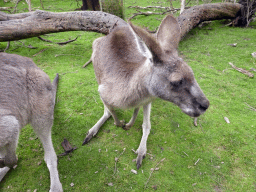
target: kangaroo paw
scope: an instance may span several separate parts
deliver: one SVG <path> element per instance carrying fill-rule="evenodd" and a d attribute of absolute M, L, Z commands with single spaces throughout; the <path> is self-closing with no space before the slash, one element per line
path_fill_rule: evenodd
<path fill-rule="evenodd" d="M 93 137 L 93 133 L 91 133 L 87 132 L 87 135 L 82 145 L 84 145 L 88 143 L 91 139 Z"/>
<path fill-rule="evenodd" d="M 136 162 L 137 168 L 138 169 L 141 167 L 142 161 L 145 157 L 145 153 L 144 155 L 142 154 L 138 154 Z"/>

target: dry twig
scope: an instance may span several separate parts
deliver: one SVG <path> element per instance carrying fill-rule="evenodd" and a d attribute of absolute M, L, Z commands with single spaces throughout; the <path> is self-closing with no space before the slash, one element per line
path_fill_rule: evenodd
<path fill-rule="evenodd" d="M 68 118 L 63 122 L 65 122 L 72 116 L 73 112 L 72 112 Z"/>
<path fill-rule="evenodd" d="M 251 73 L 244 69 L 236 67 L 233 63 L 229 62 L 229 63 L 232 67 L 233 68 L 242 73 L 252 78 L 254 77 L 254 74 Z"/>
<path fill-rule="evenodd" d="M 181 0 L 181 3 L 180 14 L 184 11 L 185 7 L 185 0 Z"/>
<path fill-rule="evenodd" d="M 78 55 L 70 54 L 56 54 L 55 57 L 62 56 L 68 56 L 66 55 L 71 56 L 77 56 L 84 57 L 82 55 Z"/>
<path fill-rule="evenodd" d="M 169 12 L 173 12 L 174 13 L 180 10 L 180 8 L 165 7 L 159 6 L 148 6 L 144 7 L 138 6 L 130 6 L 127 8 L 133 8 L 146 10 L 144 9 L 151 9 L 151 8 L 155 9 L 159 9 L 166 10 L 160 13 L 161 12 L 142 12 L 137 10 L 138 12 L 139 13 L 134 13 L 129 19 L 128 17 L 128 21 L 133 18 L 139 15 L 149 16 L 150 15 L 163 15 Z M 187 9 L 191 7 L 189 7 L 184 7 L 184 9 Z"/>
<path fill-rule="evenodd" d="M 41 53 L 45 51 L 46 50 L 48 49 L 46 48 L 39 51 L 39 52 L 33 55 L 34 56 L 36 56 Z"/>
<path fill-rule="evenodd" d="M 83 65 L 83 69 L 84 68 L 93 61 L 92 60 L 90 57 L 89 61 L 88 61 Z"/>
<path fill-rule="evenodd" d="M 197 121 L 198 118 L 194 118 L 194 126 L 198 126 Z"/>
<path fill-rule="evenodd" d="M 115 167 L 114 172 L 112 176 L 114 176 L 116 174 L 117 166 L 116 168 L 117 162 L 119 159 L 122 154 L 123 156 L 124 151 L 125 153 L 126 148 L 124 148 L 122 153 L 117 157 L 115 157 Z"/>
<path fill-rule="evenodd" d="M 14 9 L 12 13 L 15 13 L 17 9 L 18 3 L 22 1 L 23 0 L 17 0 L 17 1 L 15 5 Z"/>
<path fill-rule="evenodd" d="M 10 45 L 10 41 L 8 41 L 6 48 L 2 50 L 0 50 L 0 52 L 4 52 L 9 49 Z"/>
<path fill-rule="evenodd" d="M 250 109 L 251 110 L 256 111 L 256 109 L 245 102 L 245 103 Z"/>
<path fill-rule="evenodd" d="M 40 0 L 41 6 L 44 11 L 44 7 L 42 1 L 42 0 Z"/>
<path fill-rule="evenodd" d="M 64 140 L 61 144 L 65 151 L 65 152 L 57 156 L 64 156 L 68 154 L 77 149 L 77 147 L 75 147 L 73 148 L 67 139 L 64 139 Z"/>
<path fill-rule="evenodd" d="M 196 166 L 199 161 L 200 161 L 200 157 L 195 163 L 194 165 Z"/>
<path fill-rule="evenodd" d="M 163 15 L 167 13 L 167 12 L 171 12 L 169 10 L 161 13 L 157 12 L 156 13 L 152 12 L 142 12 L 134 13 L 133 16 L 130 17 L 129 16 L 128 21 L 139 15 L 149 16 L 150 15 Z"/>
<path fill-rule="evenodd" d="M 155 171 L 157 166 L 166 159 L 164 157 L 162 160 L 157 163 L 155 167 L 151 172 L 149 177 L 145 184 L 144 190 L 146 188 L 149 181 L 151 177 L 153 172 Z"/>
<path fill-rule="evenodd" d="M 131 8 L 142 9 L 148 9 L 152 8 L 163 9 L 170 10 L 170 9 L 174 10 L 174 9 L 169 7 L 155 6 L 149 6 L 145 7 L 137 6 L 130 6 L 127 8 Z"/>
<path fill-rule="evenodd" d="M 56 42 L 56 43 L 52 41 L 45 39 L 40 36 L 38 38 L 43 41 L 44 41 L 56 44 L 60 45 L 64 45 L 70 43 L 74 41 L 76 41 L 79 36 L 78 36 L 74 39 L 63 42 Z"/>
<path fill-rule="evenodd" d="M 33 49 L 37 49 L 39 47 L 34 47 L 31 45 L 26 46 L 22 41 L 18 40 L 18 42 L 22 43 L 23 46 L 27 48 Z"/>
<path fill-rule="evenodd" d="M 0 7 L 0 11 L 9 11 L 10 13 L 10 10 L 14 7 Z"/>

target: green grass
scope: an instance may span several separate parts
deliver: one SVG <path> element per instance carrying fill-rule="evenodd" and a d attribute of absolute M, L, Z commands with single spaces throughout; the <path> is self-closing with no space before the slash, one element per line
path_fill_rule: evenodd
<path fill-rule="evenodd" d="M 191 31 L 180 44 L 179 49 L 180 54 L 191 67 L 200 86 L 210 101 L 210 107 L 204 115 L 199 118 L 199 127 L 194 127 L 192 118 L 182 113 L 177 106 L 159 99 L 153 102 L 151 117 L 152 128 L 148 140 L 148 153 L 137 175 L 132 173 L 130 169 L 136 169 L 136 162 L 132 161 L 137 156 L 131 151 L 138 148 L 142 134 L 141 129 L 143 116 L 141 110 L 134 126 L 128 131 L 115 127 L 111 117 L 102 127 L 96 137 L 91 140 L 89 144 L 81 146 L 87 132 L 97 121 L 103 113 L 103 106 L 97 91 L 97 85 L 92 64 L 82 69 L 82 65 L 90 58 L 92 51 L 91 47 L 93 40 L 103 35 L 90 32 L 69 32 L 52 34 L 43 37 L 56 42 L 75 38 L 79 35 L 78 41 L 62 46 L 41 41 L 37 38 L 21 40 L 25 45 L 31 45 L 39 48 L 33 49 L 22 47 L 20 41 L 12 42 L 7 52 L 29 57 L 53 79 L 56 73 L 60 73 L 54 124 L 52 131 L 53 142 L 57 154 L 64 153 L 61 143 L 65 137 L 74 146 L 79 147 L 69 156 L 60 157 L 58 167 L 61 182 L 65 191 L 154 191 L 156 187 L 158 191 L 256 191 L 256 136 L 255 132 L 256 124 L 256 112 L 249 109 L 248 105 L 256 108 L 256 99 L 255 78 L 249 78 L 233 69 L 228 63 L 231 62 L 238 67 L 248 70 L 256 67 L 256 60 L 250 54 L 256 51 L 256 33 L 254 28 L 234 28 L 225 26 L 221 21 L 216 21 L 202 28 L 197 28 Z M 29 125 L 21 131 L 17 152 L 19 159 L 17 168 L 9 172 L 0 184 L 0 191 L 45 191 L 49 190 L 50 183 L 48 170 L 43 160 L 43 150 L 40 142 Z M 78 7 L 76 1 L 43 1 L 45 8 L 50 11 L 71 11 Z M 136 24 L 154 29 L 159 25 L 161 20 L 164 16 L 142 16 L 132 20 Z M 127 0 L 125 6 L 134 5 L 160 5 L 156 2 Z M 119 118 L 128 121 L 133 111 L 124 111 L 118 110 Z M 22 2 L 17 6 L 20 13 L 28 6 Z M 40 1 L 32 1 L 32 8 L 40 8 Z M 125 9 L 126 17 L 130 17 L 135 9 Z M 116 172 L 114 175 L 115 165 L 115 158 L 122 153 L 124 148 L 126 149 L 116 164 Z M 157 166 L 159 170 L 152 173 L 150 169 L 155 167 L 164 158 L 166 159 Z M 0 49 L 4 49 L 8 43 L 0 43 Z M 230 124 L 225 123 L 224 116 L 229 118 Z M 35 56 L 42 48 L 47 50 Z M 237 43 L 235 48 L 226 44 Z M 165 1 L 161 4 L 166 7 L 169 3 Z M 1 6 L 12 6 L 1 2 Z M 175 6 L 179 7 L 178 1 L 174 1 Z M 145 189 L 145 182 L 150 178 Z M 73 188 L 69 185 L 74 182 Z"/>

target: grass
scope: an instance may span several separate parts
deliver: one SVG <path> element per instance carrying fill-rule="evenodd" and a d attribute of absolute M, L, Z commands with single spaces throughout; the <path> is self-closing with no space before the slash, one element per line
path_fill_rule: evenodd
<path fill-rule="evenodd" d="M 60 157 L 58 167 L 61 182 L 65 191 L 152 191 L 156 190 L 161 191 L 256 191 L 256 185 L 256 140 L 255 128 L 256 124 L 256 112 L 249 109 L 248 104 L 256 109 L 256 99 L 255 78 L 249 78 L 233 69 L 228 63 L 231 62 L 238 67 L 248 70 L 256 67 L 256 60 L 250 54 L 256 51 L 256 33 L 254 28 L 234 28 L 225 26 L 221 21 L 215 21 L 204 27 L 192 30 L 179 45 L 179 51 L 184 60 L 190 65 L 200 86 L 212 104 L 205 114 L 199 118 L 199 127 L 194 127 L 192 118 L 182 113 L 177 106 L 159 99 L 153 102 L 151 117 L 152 128 L 148 141 L 148 153 L 137 175 L 132 173 L 130 169 L 136 169 L 136 164 L 133 160 L 137 156 L 130 150 L 138 148 L 141 137 L 142 113 L 141 110 L 134 125 L 128 132 L 114 126 L 112 118 L 107 121 L 100 130 L 96 137 L 91 140 L 89 144 L 81 146 L 87 132 L 97 121 L 103 113 L 103 107 L 97 91 L 97 85 L 92 64 L 82 69 L 83 64 L 90 58 L 92 51 L 91 47 L 93 40 L 103 35 L 90 32 L 69 32 L 51 34 L 43 37 L 56 42 L 72 39 L 79 35 L 78 41 L 62 46 L 41 41 L 37 38 L 21 40 L 25 45 L 31 45 L 39 48 L 33 49 L 22 47 L 20 41 L 12 42 L 7 52 L 29 57 L 53 79 L 56 73 L 60 74 L 54 125 L 52 131 L 53 142 L 57 154 L 63 153 L 61 142 L 65 138 L 78 149 L 68 156 Z M 9 172 L 0 184 L 0 191 L 48 191 L 50 186 L 49 173 L 43 158 L 43 150 L 40 142 L 29 125 L 21 131 L 17 152 L 19 159 L 17 168 Z M 78 7 L 75 1 L 66 0 L 64 1 L 43 1 L 46 10 L 53 11 L 71 11 Z M 154 29 L 159 25 L 161 20 L 164 16 L 139 16 L 132 21 L 136 24 Z M 127 0 L 125 6 L 134 5 L 160 5 L 156 2 Z M 124 111 L 118 110 L 119 118 L 128 121 L 133 111 Z M 23 11 L 28 6 L 22 2 L 18 5 L 18 11 Z M 136 10 L 127 8 L 125 13 L 128 18 Z M 40 8 L 40 1 L 32 1 L 32 8 Z M 150 169 L 155 167 L 164 158 L 166 159 L 158 165 L 160 169 L 151 173 Z M 116 171 L 114 175 L 115 159 L 121 154 L 116 165 Z M 8 43 L 0 43 L 0 49 L 4 49 Z M 230 124 L 225 123 L 224 116 L 229 118 Z M 35 56 L 42 48 L 47 50 Z M 237 43 L 235 48 L 226 44 Z M 1 1 L 0 6 L 10 6 L 11 4 L 4 4 Z M 179 7 L 178 1 L 174 1 L 174 6 Z M 161 5 L 168 6 L 168 2 L 164 1 Z"/>

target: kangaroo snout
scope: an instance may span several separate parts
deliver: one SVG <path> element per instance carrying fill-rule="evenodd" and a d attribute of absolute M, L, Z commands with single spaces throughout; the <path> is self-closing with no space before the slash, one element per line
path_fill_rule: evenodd
<path fill-rule="evenodd" d="M 187 112 L 188 115 L 193 117 L 197 117 L 203 114 L 209 107 L 210 103 L 208 99 L 204 96 L 205 97 L 201 97 L 195 100 L 196 101 L 192 103 L 194 103 L 194 113 L 193 111 L 191 115 L 191 113 L 188 114 Z"/>
<path fill-rule="evenodd" d="M 205 98 L 201 100 L 200 103 L 199 109 L 204 112 L 209 108 L 210 103 L 208 99 L 206 98 Z"/>

